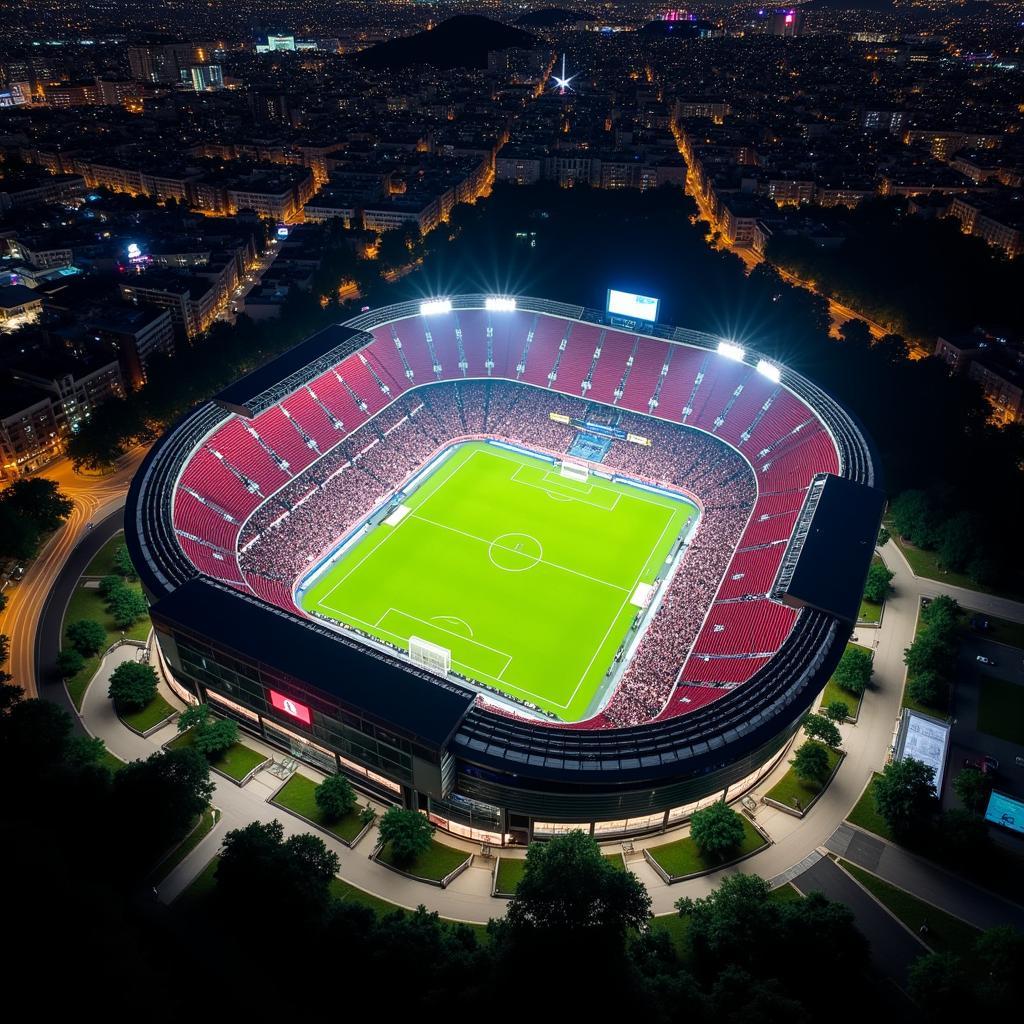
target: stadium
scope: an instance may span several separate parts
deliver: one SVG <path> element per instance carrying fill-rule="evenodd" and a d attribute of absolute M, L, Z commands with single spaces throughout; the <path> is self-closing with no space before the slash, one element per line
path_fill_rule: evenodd
<path fill-rule="evenodd" d="M 854 625 L 884 503 L 871 444 L 849 414 L 810 381 L 725 339 L 655 322 L 653 301 L 612 291 L 604 311 L 536 299 L 467 295 L 380 308 L 320 332 L 187 414 L 153 447 L 132 485 L 125 517 L 129 547 L 149 596 L 162 668 L 183 701 L 201 702 L 322 771 L 345 773 L 367 793 L 425 811 L 440 828 L 489 844 L 521 843 L 580 827 L 606 838 L 670 828 L 713 800 L 738 798 L 773 769 L 836 665 Z"/>

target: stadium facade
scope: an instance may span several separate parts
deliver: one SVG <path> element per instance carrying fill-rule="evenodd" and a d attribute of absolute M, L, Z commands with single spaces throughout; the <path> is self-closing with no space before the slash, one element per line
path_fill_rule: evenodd
<path fill-rule="evenodd" d="M 431 305 L 408 303 L 378 309 L 316 335 L 187 414 L 154 446 L 132 484 L 126 511 L 126 540 L 149 597 L 161 663 L 182 700 L 203 701 L 267 741 L 326 772 L 344 772 L 367 793 L 427 812 L 439 827 L 486 843 L 522 842 L 582 826 L 601 838 L 655 831 L 683 821 L 702 805 L 749 791 L 775 765 L 839 660 L 854 624 L 884 504 L 871 445 L 857 424 L 832 398 L 801 376 L 701 332 L 622 320 L 597 311 L 527 297 L 498 304 L 482 295 L 463 295 Z M 695 636 L 673 673 L 664 700 L 638 725 L 607 717 L 566 725 L 500 709 L 456 676 L 439 677 L 411 664 L 402 652 L 307 615 L 295 604 L 294 589 L 326 551 L 314 550 L 293 580 L 253 571 L 248 552 L 285 523 L 299 502 L 329 483 L 316 469 L 331 458 L 348 469 L 361 465 L 362 449 L 339 447 L 376 431 L 365 451 L 394 437 L 394 403 L 450 383 L 507 381 L 627 417 L 642 417 L 715 438 L 741 456 L 755 496 Z M 366 473 L 366 501 L 359 523 L 375 522 L 402 484 L 404 468 L 395 484 Z M 486 435 L 463 407 L 466 435 Z"/>

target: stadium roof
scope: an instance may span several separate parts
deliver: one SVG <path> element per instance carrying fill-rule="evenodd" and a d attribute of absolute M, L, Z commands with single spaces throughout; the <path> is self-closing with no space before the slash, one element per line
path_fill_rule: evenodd
<path fill-rule="evenodd" d="M 240 654 L 334 696 L 345 705 L 400 730 L 437 748 L 445 744 L 475 701 L 473 692 L 415 673 L 411 666 L 398 664 L 353 643 L 338 642 L 343 638 L 328 630 L 311 628 L 298 633 L 292 618 L 246 596 L 201 579 L 193 579 L 162 598 L 152 608 L 154 622 L 167 621 L 199 635 L 208 635 L 211 623 L 218 623 L 217 644 L 228 650 L 236 637 Z"/>

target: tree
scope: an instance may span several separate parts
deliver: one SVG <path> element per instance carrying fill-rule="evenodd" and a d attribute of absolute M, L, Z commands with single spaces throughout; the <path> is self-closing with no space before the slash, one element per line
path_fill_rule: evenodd
<path fill-rule="evenodd" d="M 883 603 L 889 591 L 894 574 L 883 564 L 874 563 L 870 566 L 867 577 L 864 594 L 865 599 L 876 604 Z"/>
<path fill-rule="evenodd" d="M 78 735 L 70 737 L 67 743 L 64 756 L 64 763 L 75 768 L 98 764 L 106 752 L 106 748 L 103 740 L 95 737 Z"/>
<path fill-rule="evenodd" d="M 208 805 L 214 790 L 206 760 L 195 750 L 185 748 L 158 752 L 146 759 L 129 762 L 114 775 L 112 795 L 116 820 L 124 822 L 127 845 L 138 843 L 146 857 L 155 857 L 186 835 L 198 817 Z M 144 869 L 147 865 L 136 862 L 137 866 Z"/>
<path fill-rule="evenodd" d="M 839 747 L 842 741 L 839 730 L 833 721 L 823 715 L 810 713 L 803 718 L 803 728 L 809 738 L 821 740 L 830 747 L 835 748 Z"/>
<path fill-rule="evenodd" d="M 745 832 L 740 815 L 729 807 L 721 800 L 704 809 L 694 812 L 691 821 L 691 837 L 704 856 L 714 860 L 723 859 L 742 844 Z"/>
<path fill-rule="evenodd" d="M 70 623 L 67 627 L 65 632 L 66 638 L 79 653 L 86 657 L 94 656 L 102 649 L 106 641 L 106 632 L 102 625 L 94 620 L 84 619 Z"/>
<path fill-rule="evenodd" d="M 929 600 L 921 607 L 921 619 L 928 627 L 944 636 L 956 632 L 959 623 L 960 609 L 958 602 L 953 598 L 946 595 L 940 595 Z"/>
<path fill-rule="evenodd" d="M 873 796 L 876 809 L 896 835 L 906 838 L 918 831 L 933 808 L 935 800 L 934 773 L 932 768 L 915 759 L 906 757 L 898 761 L 893 761 L 886 765 L 881 776 L 874 781 Z"/>
<path fill-rule="evenodd" d="M 239 730 L 236 722 L 229 719 L 211 719 L 196 729 L 194 748 L 211 761 L 216 761 L 232 746 L 237 742 Z"/>
<path fill-rule="evenodd" d="M 912 676 L 908 679 L 907 688 L 908 695 L 916 702 L 922 705 L 930 707 L 939 707 L 943 702 L 942 698 L 946 690 L 947 683 L 937 672 L 931 669 L 925 669 Z"/>
<path fill-rule="evenodd" d="M 891 538 L 890 532 L 886 527 L 882 526 L 879 531 L 877 542 L 877 547 L 883 547 L 888 543 Z"/>
<path fill-rule="evenodd" d="M 62 649 L 57 656 L 56 666 L 60 674 L 64 678 L 70 678 L 77 674 L 84 666 L 85 660 L 78 650 L 72 647 Z"/>
<path fill-rule="evenodd" d="M 544 843 L 533 843 L 528 849 L 524 872 L 508 909 L 507 922 L 512 931 L 544 932 L 561 936 L 596 929 L 620 941 L 628 930 L 644 928 L 649 918 L 651 901 L 645 887 L 632 873 L 617 870 L 602 855 L 598 843 L 578 829 Z"/>
<path fill-rule="evenodd" d="M 964 864 L 983 864 L 989 859 L 991 842 L 988 832 L 988 825 L 981 816 L 970 811 L 956 808 L 950 808 L 941 814 L 938 821 L 937 844 L 939 857 L 961 870 Z"/>
<path fill-rule="evenodd" d="M 0 738 L 8 763 L 19 765 L 19 770 L 30 770 L 55 764 L 62 759 L 71 733 L 72 723 L 70 716 L 64 709 L 48 701 L 39 699 L 21 699 L 13 703 L 0 721 Z"/>
<path fill-rule="evenodd" d="M 232 912 L 249 920 L 270 921 L 276 924 L 287 921 L 311 922 L 325 915 L 330 899 L 329 886 L 340 865 L 338 856 L 327 849 L 322 839 L 307 833 L 296 835 L 284 841 L 282 824 L 276 820 L 267 823 L 255 822 L 226 834 L 215 878 L 218 896 Z M 253 893 L 259 893 L 259 900 L 253 900 Z"/>
<path fill-rule="evenodd" d="M 426 816 L 415 810 L 401 808 L 393 806 L 388 809 L 381 819 L 379 829 L 381 847 L 389 849 L 392 861 L 399 867 L 407 866 L 429 849 L 435 829 Z"/>
<path fill-rule="evenodd" d="M 799 747 L 790 763 L 796 775 L 803 781 L 810 784 L 823 785 L 830 773 L 830 760 L 827 748 L 822 744 L 809 739 Z"/>
<path fill-rule="evenodd" d="M 122 544 L 115 549 L 113 560 L 113 566 L 117 573 L 122 577 L 131 580 L 135 580 L 138 578 L 132 562 L 126 545 Z"/>
<path fill-rule="evenodd" d="M 191 705 L 181 712 L 177 720 L 177 729 L 180 734 L 195 726 L 201 726 L 207 723 L 210 716 L 210 708 L 208 704 Z"/>
<path fill-rule="evenodd" d="M 970 1011 L 970 980 L 959 958 L 951 952 L 927 954 L 914 961 L 908 970 L 908 992 L 921 1011 L 930 1017 L 946 1020 Z"/>
<path fill-rule="evenodd" d="M 823 712 L 826 717 L 834 723 L 845 722 L 849 716 L 850 709 L 846 702 L 841 700 L 832 701 L 825 707 Z"/>
<path fill-rule="evenodd" d="M 355 790 L 347 777 L 340 774 L 334 774 L 327 777 L 314 791 L 314 799 L 325 820 L 334 823 L 352 812 L 356 806 L 357 798 Z"/>
<path fill-rule="evenodd" d="M 24 560 L 33 558 L 37 552 L 40 539 L 39 530 L 27 517 L 21 516 L 11 504 L 0 501 L 0 557 L 12 558 Z"/>
<path fill-rule="evenodd" d="M 39 533 L 48 533 L 54 531 L 68 518 L 74 507 L 73 501 L 62 494 L 56 482 L 43 477 L 26 477 L 17 480 L 0 494 L 0 504 L 4 504 L 15 511 L 17 515 L 31 522 Z"/>
<path fill-rule="evenodd" d="M 157 694 L 157 674 L 152 666 L 133 661 L 126 661 L 117 666 L 111 674 L 108 691 L 109 698 L 113 700 L 118 712 L 128 712 L 139 711 L 148 706 Z"/>
<path fill-rule="evenodd" d="M 987 804 L 993 787 L 990 778 L 977 768 L 973 767 L 965 767 L 958 772 L 953 781 L 953 787 L 959 799 L 968 810 L 977 813 L 983 811 Z"/>
<path fill-rule="evenodd" d="M 904 651 L 904 661 L 911 676 L 918 675 L 928 672 L 940 673 L 949 665 L 954 653 L 950 640 L 931 628 L 927 628 L 920 632 L 911 645 Z"/>
<path fill-rule="evenodd" d="M 137 590 L 127 586 L 121 586 L 110 596 L 108 607 L 119 629 L 126 629 L 132 626 L 148 613 L 148 607 L 144 598 Z"/>
<path fill-rule="evenodd" d="M 975 963 L 985 964 L 985 970 L 977 975 L 977 983 L 981 1004 L 994 1013 L 1009 1012 L 1020 1005 L 1021 979 L 1024 975 L 1024 935 L 1018 930 L 1009 926 L 1001 926 L 987 930 L 976 940 L 974 949 Z"/>
<path fill-rule="evenodd" d="M 121 576 L 114 574 L 110 574 L 101 578 L 98 589 L 101 596 L 104 600 L 109 602 L 113 597 L 115 593 L 124 588 L 124 581 Z"/>
<path fill-rule="evenodd" d="M 871 652 L 865 648 L 854 645 L 848 645 L 844 651 L 833 675 L 835 682 L 843 689 L 856 696 L 863 694 L 869 684 L 873 669 L 873 660 Z"/>
<path fill-rule="evenodd" d="M 907 490 L 898 495 L 890 505 L 890 514 L 893 525 L 901 536 L 920 547 L 931 547 L 936 538 L 937 513 L 929 496 L 922 490 Z"/>
<path fill-rule="evenodd" d="M 946 519 L 937 532 L 937 554 L 939 562 L 946 571 L 961 572 L 970 562 L 984 541 L 983 528 L 977 516 L 969 512 L 961 512 Z"/>

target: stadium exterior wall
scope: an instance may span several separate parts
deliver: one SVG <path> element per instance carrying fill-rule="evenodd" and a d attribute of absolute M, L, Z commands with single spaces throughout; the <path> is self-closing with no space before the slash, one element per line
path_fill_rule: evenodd
<path fill-rule="evenodd" d="M 126 511 L 126 539 L 153 608 L 162 655 L 182 686 L 265 739 L 325 769 L 346 772 L 359 786 L 382 797 L 430 812 L 433 820 L 471 838 L 502 842 L 511 835 L 518 841 L 546 834 L 537 824 L 572 823 L 612 838 L 602 822 L 621 824 L 620 833 L 654 831 L 686 820 L 685 808 L 728 794 L 734 799 L 773 766 L 832 672 L 844 648 L 848 630 L 838 619 L 809 609 L 803 613 L 777 656 L 741 687 L 687 715 L 634 727 L 591 731 L 556 728 L 494 714 L 470 703 L 448 739 L 426 741 L 377 714 L 363 715 L 308 679 L 291 678 L 277 666 L 247 658 L 244 637 L 230 636 L 230 621 L 184 622 L 168 611 L 175 592 L 200 576 L 177 544 L 171 517 L 175 482 L 198 443 L 229 414 L 221 405 L 207 402 L 180 419 L 152 449 L 132 483 Z M 834 438 L 845 476 L 870 486 L 876 482 L 872 447 L 857 425 L 831 398 L 796 374 L 787 373 L 787 386 L 814 408 Z M 289 632 L 290 642 L 300 646 L 327 630 L 216 583 L 212 585 Z M 276 683 L 308 701 L 332 728 L 303 729 L 270 705 L 265 693 Z M 373 311 L 343 326 L 358 332 L 418 313 L 418 303 L 408 303 Z M 544 300 L 519 299 L 519 308 L 600 324 L 603 314 Z M 712 350 L 719 340 L 707 334 L 656 325 L 642 334 Z M 455 309 L 483 307 L 484 296 L 460 296 L 452 299 Z M 394 658 L 386 670 L 409 673 L 409 666 Z M 198 661 L 182 654 L 187 646 L 204 651 Z"/>

